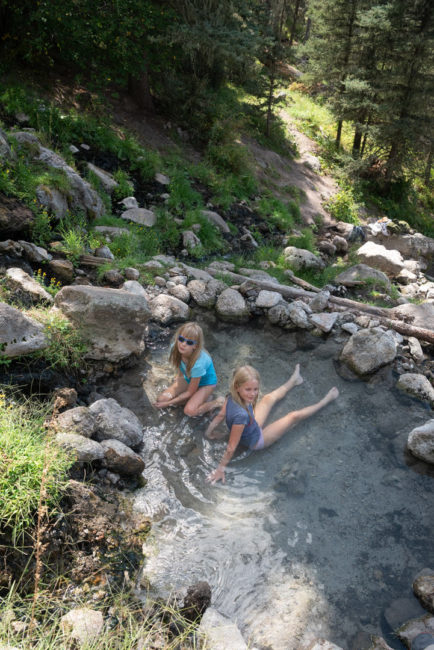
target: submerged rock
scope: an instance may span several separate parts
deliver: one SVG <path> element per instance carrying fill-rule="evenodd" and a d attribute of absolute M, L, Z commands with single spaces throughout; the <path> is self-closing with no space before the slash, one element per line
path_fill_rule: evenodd
<path fill-rule="evenodd" d="M 206 646 L 208 650 L 247 650 L 247 645 L 242 636 L 236 624 L 213 608 L 208 608 L 203 616 L 200 624 L 198 630 L 199 635 L 206 640 Z"/>
<path fill-rule="evenodd" d="M 408 449 L 417 457 L 429 463 L 434 464 L 434 419 L 431 419 L 424 424 L 412 430 L 409 435 L 407 443 Z"/>
<path fill-rule="evenodd" d="M 406 373 L 401 375 L 396 385 L 398 389 L 416 398 L 426 402 L 433 406 L 434 406 L 434 389 L 429 380 L 424 375 L 417 373 Z"/>

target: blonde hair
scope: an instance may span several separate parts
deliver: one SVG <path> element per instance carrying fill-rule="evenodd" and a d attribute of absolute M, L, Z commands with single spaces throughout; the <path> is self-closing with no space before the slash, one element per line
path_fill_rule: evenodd
<path fill-rule="evenodd" d="M 257 380 L 260 384 L 260 376 L 258 371 L 250 365 L 244 365 L 234 370 L 230 386 L 230 391 L 232 399 L 242 407 L 247 410 L 247 407 L 241 398 L 238 393 L 238 388 L 250 380 Z M 255 408 L 257 401 L 258 395 L 252 405 L 253 409 Z"/>
<path fill-rule="evenodd" d="M 186 373 L 189 377 L 192 368 L 197 360 L 204 346 L 204 337 L 202 329 L 196 322 L 187 322 L 180 326 L 175 333 L 172 346 L 169 357 L 169 362 L 173 365 L 175 369 L 179 369 L 182 358 L 177 345 L 178 336 L 181 335 L 189 339 L 196 341 L 196 347 L 188 360 L 186 367 Z"/>

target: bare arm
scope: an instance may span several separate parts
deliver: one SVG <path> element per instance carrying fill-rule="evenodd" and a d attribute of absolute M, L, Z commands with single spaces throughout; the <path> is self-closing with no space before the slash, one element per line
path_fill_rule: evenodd
<path fill-rule="evenodd" d="M 231 429 L 228 443 L 219 465 L 207 478 L 207 482 L 215 483 L 220 480 L 225 484 L 225 468 L 230 461 L 238 445 L 245 426 L 244 424 L 234 424 Z"/>
<path fill-rule="evenodd" d="M 154 404 L 158 408 L 163 408 L 168 406 L 172 406 L 183 403 L 189 400 L 192 395 L 198 390 L 200 381 L 200 377 L 192 378 L 189 383 L 187 389 L 178 395 L 170 399 L 166 400 L 159 400 Z"/>
<path fill-rule="evenodd" d="M 215 429 L 222 421 L 225 417 L 226 413 L 226 408 L 227 400 L 225 400 L 225 403 L 217 414 L 212 420 L 209 424 L 205 432 L 205 437 L 210 437 L 211 434 Z"/>

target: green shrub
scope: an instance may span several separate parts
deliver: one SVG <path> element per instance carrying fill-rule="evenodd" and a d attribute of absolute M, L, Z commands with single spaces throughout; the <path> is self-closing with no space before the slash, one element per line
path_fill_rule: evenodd
<path fill-rule="evenodd" d="M 256 207 L 256 208 L 260 215 L 270 220 L 274 224 L 284 231 L 291 230 L 294 226 L 295 222 L 299 221 L 300 217 L 300 211 L 298 206 L 294 201 L 290 201 L 286 204 L 274 197 L 270 196 L 262 197 Z"/>
<path fill-rule="evenodd" d="M 32 231 L 32 239 L 36 244 L 41 246 L 46 247 L 51 240 L 53 235 L 52 230 L 51 217 L 46 210 L 40 210 L 36 215 L 31 229 Z"/>
<path fill-rule="evenodd" d="M 360 223 L 358 215 L 358 206 L 354 198 L 353 192 L 351 188 L 345 188 L 340 190 L 337 194 L 330 198 L 325 204 L 326 209 L 330 212 L 330 214 L 335 220 L 350 223 L 356 225 Z"/>
<path fill-rule="evenodd" d="M 79 329 L 75 328 L 69 320 L 61 313 L 34 308 L 29 310 L 29 314 L 44 325 L 44 331 L 49 343 L 48 347 L 35 353 L 34 356 L 38 358 L 43 358 L 51 367 L 55 368 L 84 369 L 83 360 L 88 348 L 88 344 Z"/>
<path fill-rule="evenodd" d="M 303 233 L 300 235 L 293 235 L 288 238 L 288 245 L 307 250 L 313 253 L 316 253 L 315 239 L 314 235 L 311 229 L 306 228 L 301 231 Z"/>
<path fill-rule="evenodd" d="M 121 200 L 126 197 L 130 196 L 134 194 L 134 186 L 129 177 L 127 173 L 123 170 L 120 169 L 114 172 L 113 176 L 118 185 L 113 191 L 112 196 L 113 200 Z"/>

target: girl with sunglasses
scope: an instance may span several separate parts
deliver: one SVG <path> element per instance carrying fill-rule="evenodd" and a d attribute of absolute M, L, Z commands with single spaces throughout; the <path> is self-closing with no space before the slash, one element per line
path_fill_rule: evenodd
<path fill-rule="evenodd" d="M 215 483 L 220 480 L 225 483 L 225 469 L 239 444 L 253 450 L 259 450 L 269 446 L 281 438 L 285 433 L 299 422 L 311 416 L 337 398 L 339 394 L 337 387 L 333 387 L 319 402 L 296 411 L 290 412 L 276 421 L 265 426 L 265 422 L 273 406 L 279 401 L 295 386 L 300 385 L 303 381 L 300 371 L 298 363 L 288 381 L 258 401 L 260 376 L 257 370 L 250 366 L 243 366 L 235 370 L 230 387 L 230 392 L 222 408 L 208 426 L 205 435 L 210 438 L 223 437 L 212 432 L 225 417 L 229 432 L 229 439 L 226 450 L 218 467 L 206 478 L 210 482 Z"/>
<path fill-rule="evenodd" d="M 175 382 L 161 393 L 157 398 L 155 406 L 159 408 L 184 404 L 184 413 L 189 416 L 199 416 L 217 407 L 221 407 L 224 400 L 220 398 L 208 401 L 217 385 L 217 377 L 211 357 L 204 348 L 204 338 L 202 329 L 196 322 L 188 322 L 179 327 L 175 334 L 169 357 L 170 362 L 178 372 Z"/>

